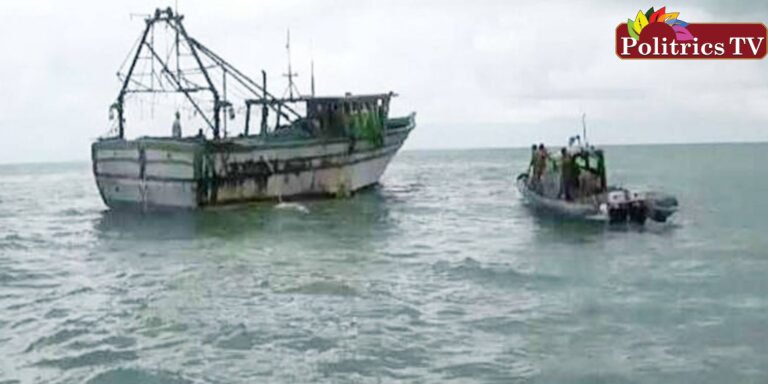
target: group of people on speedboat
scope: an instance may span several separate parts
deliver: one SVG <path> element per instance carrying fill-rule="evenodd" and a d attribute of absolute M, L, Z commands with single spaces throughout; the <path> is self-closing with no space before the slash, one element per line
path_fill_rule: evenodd
<path fill-rule="evenodd" d="M 597 194 L 605 191 L 605 171 L 601 152 L 579 146 L 575 147 L 571 146 L 561 148 L 559 159 L 552 157 L 543 144 L 534 145 L 532 147 L 531 159 L 529 168 L 532 172 L 532 177 L 528 178 L 530 188 L 540 195 L 546 195 L 542 180 L 548 172 L 547 165 L 550 160 L 554 164 L 551 173 L 559 173 L 559 190 L 556 196 L 545 196 L 570 201 Z M 597 155 L 590 165 L 590 152 Z"/>

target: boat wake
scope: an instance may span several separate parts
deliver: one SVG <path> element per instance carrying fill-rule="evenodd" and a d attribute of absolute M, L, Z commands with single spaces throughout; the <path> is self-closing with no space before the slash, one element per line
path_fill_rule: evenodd
<path fill-rule="evenodd" d="M 305 214 L 310 214 L 310 210 L 304 205 L 297 203 L 281 202 L 274 206 L 275 211 L 276 210 L 289 210 L 299 212 Z"/>

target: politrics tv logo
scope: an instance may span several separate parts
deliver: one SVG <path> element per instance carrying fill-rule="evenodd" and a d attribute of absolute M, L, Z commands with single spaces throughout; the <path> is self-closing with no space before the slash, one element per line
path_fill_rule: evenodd
<path fill-rule="evenodd" d="M 634 20 L 628 18 L 627 23 L 620 24 L 616 30 L 616 54 L 622 59 L 759 59 L 766 57 L 766 26 L 762 23 L 688 23 L 679 18 L 679 12 L 666 12 L 666 7 L 655 11 L 653 7 L 645 12 L 639 11 Z"/>

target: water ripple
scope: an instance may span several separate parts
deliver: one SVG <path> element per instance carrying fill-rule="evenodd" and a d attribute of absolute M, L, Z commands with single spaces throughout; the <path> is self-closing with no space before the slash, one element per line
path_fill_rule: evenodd
<path fill-rule="evenodd" d="M 377 187 L 347 199 L 307 201 L 305 214 L 273 209 L 273 203 L 196 212 L 143 214 L 106 211 L 95 188 L 90 163 L 0 167 L 0 383 L 203 383 L 302 382 L 357 383 L 400 382 L 436 383 L 453 382 L 556 383 L 759 382 L 768 375 L 767 301 L 765 297 L 767 210 L 762 191 L 767 190 L 759 161 L 767 146 L 722 146 L 609 148 L 611 178 L 667 187 L 684 202 L 684 210 L 667 226 L 613 228 L 541 217 L 522 206 L 511 175 L 529 161 L 527 150 L 401 152 Z M 733 187 L 744 186 L 738 200 L 733 198 Z"/>

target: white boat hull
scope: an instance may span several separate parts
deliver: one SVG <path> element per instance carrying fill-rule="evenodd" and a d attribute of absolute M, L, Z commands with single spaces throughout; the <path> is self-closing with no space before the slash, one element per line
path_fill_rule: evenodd
<path fill-rule="evenodd" d="M 383 145 L 376 146 L 366 141 L 332 140 L 315 139 L 299 141 L 264 143 L 257 137 L 236 138 L 216 143 L 193 139 L 163 139 L 113 140 L 97 142 L 92 149 L 93 169 L 99 190 L 104 201 L 109 207 L 138 206 L 144 208 L 193 208 L 283 198 L 287 199 L 307 196 L 346 195 L 377 183 L 391 161 L 416 124 L 412 115 L 406 127 L 386 130 Z"/>

